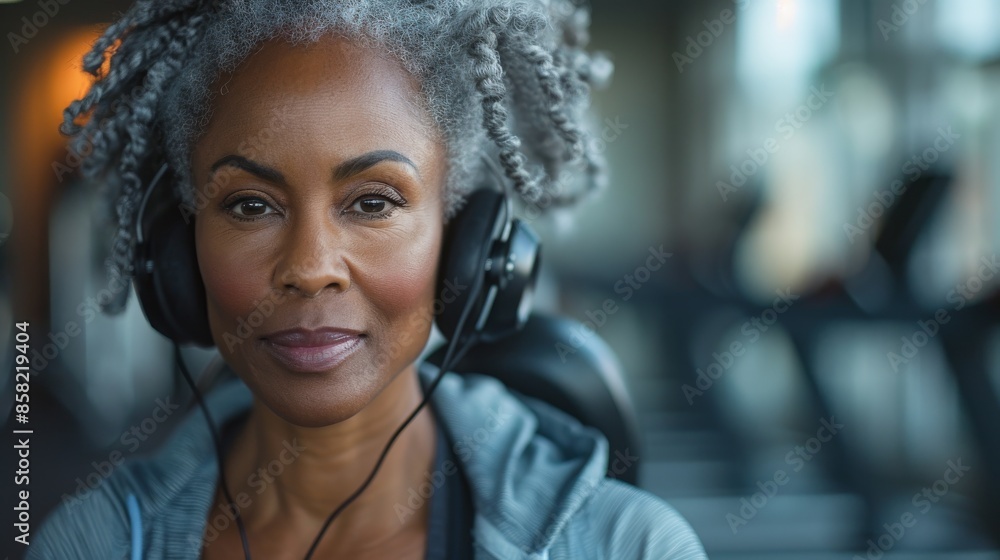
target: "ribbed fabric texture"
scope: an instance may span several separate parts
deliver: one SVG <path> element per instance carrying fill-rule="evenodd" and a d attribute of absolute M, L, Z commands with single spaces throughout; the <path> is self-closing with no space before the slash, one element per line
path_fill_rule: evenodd
<path fill-rule="evenodd" d="M 492 377 L 447 373 L 431 398 L 435 413 L 453 445 L 452 453 L 460 461 L 472 494 L 475 514 L 472 531 L 476 559 L 567 560 L 696 560 L 706 558 L 699 540 L 685 520 L 664 501 L 644 491 L 606 477 L 608 445 L 603 435 L 540 401 L 515 395 Z M 84 499 L 62 505 L 45 520 L 29 549 L 28 560 L 102 560 L 139 557 L 145 560 L 198 559 L 218 476 L 211 437 L 200 410 L 192 410 L 162 449 L 150 458 L 127 461 Z M 211 392 L 206 399 L 217 426 L 250 408 L 253 396 L 241 381 L 233 380 Z M 132 544 L 132 526 L 126 499 L 133 494 L 141 512 L 142 550 L 136 557 Z M 425 383 L 438 372 L 432 365 L 422 364 L 421 375 Z"/>

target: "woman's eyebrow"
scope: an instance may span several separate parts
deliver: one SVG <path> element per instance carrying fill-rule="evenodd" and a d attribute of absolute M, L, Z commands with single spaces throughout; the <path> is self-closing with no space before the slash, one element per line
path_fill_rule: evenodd
<path fill-rule="evenodd" d="M 355 157 L 342 162 L 334 168 L 333 176 L 335 180 L 342 180 L 359 173 L 383 161 L 391 161 L 407 164 L 420 176 L 419 171 L 415 163 L 404 155 L 394 150 L 376 150 Z M 237 155 L 227 155 L 216 161 L 210 169 L 213 173 L 220 167 L 228 165 L 242 169 L 263 179 L 287 187 L 284 175 L 278 170 Z"/>
<path fill-rule="evenodd" d="M 228 155 L 219 159 L 212 165 L 211 170 L 213 173 L 220 167 L 227 165 L 242 169 L 267 181 L 278 184 L 282 186 L 287 186 L 283 174 L 275 169 L 250 160 L 242 156 L 234 155 Z"/>
<path fill-rule="evenodd" d="M 419 171 L 413 161 L 397 151 L 391 150 L 375 150 L 347 160 L 338 165 L 334 170 L 334 179 L 339 181 L 361 172 L 383 161 L 392 161 L 406 164 L 412 167 L 419 177 Z"/>

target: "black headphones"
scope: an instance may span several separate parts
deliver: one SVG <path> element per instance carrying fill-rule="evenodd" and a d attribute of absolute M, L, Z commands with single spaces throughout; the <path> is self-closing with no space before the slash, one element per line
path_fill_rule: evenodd
<path fill-rule="evenodd" d="M 447 341 L 462 340 L 474 332 L 478 340 L 492 341 L 519 330 L 527 322 L 539 265 L 540 240 L 528 225 L 513 217 L 510 201 L 501 189 L 481 188 L 470 192 L 461 211 L 447 224 L 437 279 L 436 324 Z M 205 290 L 196 259 L 193 215 L 186 216 L 172 188 L 159 193 L 154 192 L 161 183 L 171 188 L 174 180 L 165 162 L 156 172 L 142 202 L 137 220 L 137 242 L 134 282 L 141 308 L 151 325 L 159 332 L 177 343 L 192 343 L 206 347 L 214 345 L 208 323 Z M 471 304 L 470 318 L 462 332 L 456 332 L 460 317 L 467 304 Z M 483 275 L 482 288 L 470 303 L 470 287 L 476 284 L 478 275 Z"/>

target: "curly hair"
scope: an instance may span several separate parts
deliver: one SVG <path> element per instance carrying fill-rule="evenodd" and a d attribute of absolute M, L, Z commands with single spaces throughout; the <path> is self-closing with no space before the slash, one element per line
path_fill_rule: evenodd
<path fill-rule="evenodd" d="M 88 92 L 65 109 L 62 133 L 73 136 L 70 149 L 84 156 L 81 171 L 85 177 L 101 181 L 109 220 L 117 223 L 106 264 L 109 277 L 130 279 L 134 274 L 135 221 L 151 169 L 166 161 L 175 172 L 175 196 L 183 204 L 194 206 L 196 195 L 190 169 L 191 148 L 210 120 L 217 79 L 233 71 L 266 40 L 281 39 L 294 44 L 312 42 L 331 32 L 379 48 L 396 59 L 419 80 L 423 105 L 444 136 L 449 162 L 446 184 L 446 220 L 456 213 L 470 187 L 483 178 L 491 161 L 497 162 L 523 202 L 541 210 L 570 205 L 603 185 L 603 160 L 591 141 L 588 109 L 591 86 L 604 84 L 612 72 L 608 58 L 587 53 L 589 10 L 574 0 L 138 0 L 122 17 L 107 28 L 83 59 L 83 68 L 96 78 Z M 115 314 L 124 309 L 124 298 L 101 305 L 104 313 Z"/>

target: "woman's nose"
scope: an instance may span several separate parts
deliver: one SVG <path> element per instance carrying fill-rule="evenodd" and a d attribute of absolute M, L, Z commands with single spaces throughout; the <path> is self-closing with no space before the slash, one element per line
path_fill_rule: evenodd
<path fill-rule="evenodd" d="M 306 297 L 316 297 L 325 289 L 329 288 L 341 292 L 347 290 L 350 285 L 350 273 L 346 258 L 345 242 L 342 230 L 330 223 L 330 217 L 323 220 L 314 220 L 295 225 L 285 240 L 278 266 L 275 271 L 274 287 L 286 291 L 295 291 Z"/>

